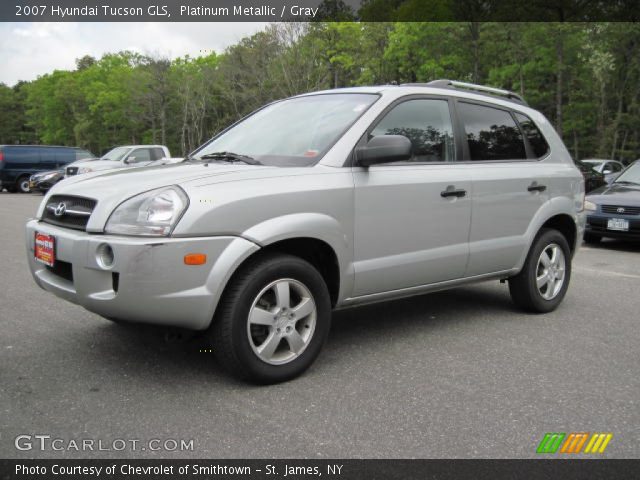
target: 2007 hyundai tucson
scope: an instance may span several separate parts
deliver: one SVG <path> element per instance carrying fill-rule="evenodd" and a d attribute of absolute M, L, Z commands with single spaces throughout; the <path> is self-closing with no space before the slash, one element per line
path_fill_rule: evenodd
<path fill-rule="evenodd" d="M 563 143 L 545 117 L 512 92 L 445 80 L 422 84 L 352 88 L 309 93 L 269 104 L 214 137 L 180 164 L 129 171 L 90 174 L 58 183 L 44 198 L 35 218 L 26 225 L 29 264 L 37 285 L 106 318 L 207 330 L 219 361 L 235 375 L 252 381 L 268 383 L 286 380 L 302 373 L 317 357 L 328 335 L 332 309 L 430 292 L 483 280 L 507 279 L 514 303 L 531 312 L 550 312 L 563 300 L 570 281 L 571 259 L 582 238 L 584 226 L 584 183 Z"/>

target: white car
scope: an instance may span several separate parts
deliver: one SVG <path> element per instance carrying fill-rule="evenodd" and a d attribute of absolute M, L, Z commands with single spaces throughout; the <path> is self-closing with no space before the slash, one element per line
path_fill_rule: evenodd
<path fill-rule="evenodd" d="M 65 168 L 65 178 L 75 175 L 120 168 L 125 168 L 160 165 L 170 163 L 175 163 L 182 160 L 172 158 L 169 150 L 166 146 L 160 145 L 127 145 L 114 148 L 98 159 L 92 159 L 87 161 L 75 162 Z"/>
<path fill-rule="evenodd" d="M 620 173 L 625 168 L 624 164 L 620 162 L 615 160 L 595 159 L 586 159 L 581 161 L 586 164 L 598 172 L 603 174 L 608 184 L 612 182 Z"/>

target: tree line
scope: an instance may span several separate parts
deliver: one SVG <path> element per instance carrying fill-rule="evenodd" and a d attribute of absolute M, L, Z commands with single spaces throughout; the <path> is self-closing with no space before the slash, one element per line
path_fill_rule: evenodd
<path fill-rule="evenodd" d="M 98 154 L 115 145 L 133 143 L 159 143 L 168 145 L 174 155 L 185 155 L 226 126 L 265 103 L 304 92 L 348 86 L 429 81 L 443 77 L 509 89 L 523 95 L 531 106 L 542 111 L 552 122 L 575 158 L 595 157 L 634 160 L 640 156 L 640 27 L 637 23 L 493 22 L 341 22 L 275 23 L 227 48 L 224 52 L 195 57 L 158 58 L 127 51 L 107 54 L 98 59 L 88 56 L 77 59 L 75 71 L 58 70 L 12 86 L 0 85 L 0 144 L 48 144 L 82 146 Z"/>

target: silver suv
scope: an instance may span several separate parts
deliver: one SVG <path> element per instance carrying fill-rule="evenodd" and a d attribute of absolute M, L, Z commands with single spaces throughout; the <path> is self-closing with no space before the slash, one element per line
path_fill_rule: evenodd
<path fill-rule="evenodd" d="M 451 81 L 437 81 L 426 84 L 339 89 L 302 95 L 269 104 L 221 132 L 179 164 L 122 172 L 93 173 L 65 180 L 51 189 L 26 227 L 29 265 L 36 283 L 47 291 L 112 320 L 176 326 L 207 331 L 219 361 L 232 373 L 250 381 L 269 383 L 290 379 L 307 369 L 318 355 L 328 335 L 332 310 L 440 290 L 479 281 L 507 279 L 513 300 L 519 306 L 532 312 L 548 312 L 556 308 L 569 288 L 571 259 L 584 234 L 584 181 L 559 137 L 546 119 L 511 92 Z"/>

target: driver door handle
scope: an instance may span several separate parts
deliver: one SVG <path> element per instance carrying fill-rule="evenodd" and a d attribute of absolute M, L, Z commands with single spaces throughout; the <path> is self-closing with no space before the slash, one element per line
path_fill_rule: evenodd
<path fill-rule="evenodd" d="M 541 192 L 545 191 L 547 187 L 544 185 L 540 185 L 535 181 L 530 184 L 527 189 L 529 192 L 533 192 L 536 191 Z"/>
<path fill-rule="evenodd" d="M 466 196 L 466 190 L 462 189 L 456 189 L 454 185 L 449 185 L 445 190 L 441 192 L 441 197 L 445 198 L 452 197 L 462 197 Z"/>

